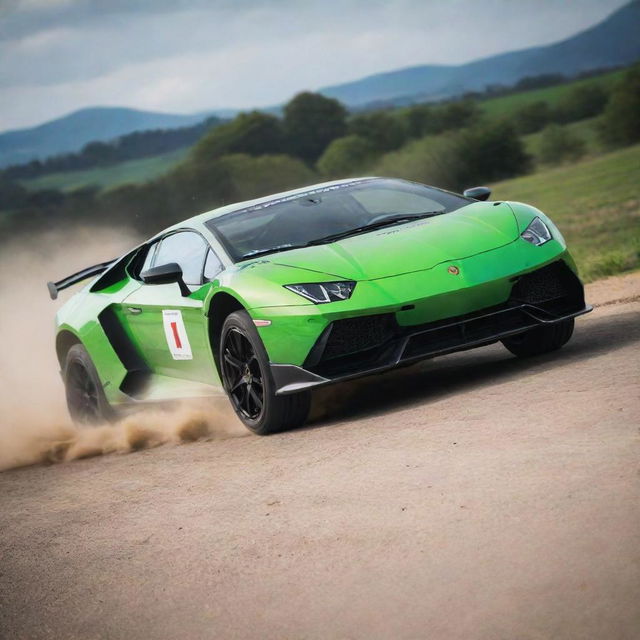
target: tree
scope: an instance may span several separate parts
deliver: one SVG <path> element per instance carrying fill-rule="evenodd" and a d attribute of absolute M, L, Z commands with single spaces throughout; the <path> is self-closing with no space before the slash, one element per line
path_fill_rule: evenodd
<path fill-rule="evenodd" d="M 562 123 L 572 122 L 596 116 L 602 112 L 606 105 L 609 97 L 606 91 L 601 87 L 597 85 L 577 86 L 566 94 L 560 101 L 556 110 L 555 121 Z"/>
<path fill-rule="evenodd" d="M 626 73 L 624 77 L 616 86 L 612 94 L 602 117 L 599 128 L 600 137 L 605 144 L 612 147 L 629 145 L 640 141 L 640 65 L 637 65 Z"/>
<path fill-rule="evenodd" d="M 195 147 L 192 153 L 192 160 L 196 162 L 205 162 L 224 155 L 236 153 L 243 153 L 256 156 L 282 152 L 284 148 L 284 134 L 281 121 L 274 116 L 256 111 L 248 113 L 241 113 L 231 121 L 214 128 L 207 133 Z"/>
<path fill-rule="evenodd" d="M 317 166 L 321 174 L 330 177 L 344 177 L 352 175 L 362 169 L 373 160 L 376 154 L 374 148 L 368 140 L 357 135 L 352 134 L 332 141 L 318 161 Z"/>
<path fill-rule="evenodd" d="M 531 157 L 526 153 L 522 141 L 514 129 L 508 122 L 497 122 L 483 123 L 466 129 L 460 132 L 455 139 L 454 145 L 458 162 L 455 173 L 456 179 L 456 187 L 461 189 L 479 182 L 491 182 L 505 179 L 526 173 L 531 167 Z"/>
<path fill-rule="evenodd" d="M 480 121 L 481 112 L 475 101 L 468 99 L 454 101 L 439 105 L 415 105 L 410 107 L 405 111 L 404 118 L 406 131 L 409 138 L 418 138 L 426 136 L 439 134 L 449 130 L 455 130 L 470 126 Z"/>
<path fill-rule="evenodd" d="M 536 132 L 540 130 L 550 122 L 552 118 L 552 111 L 547 102 L 541 101 L 537 101 L 524 105 L 515 111 L 513 117 L 513 123 L 519 133 L 524 135 Z"/>
<path fill-rule="evenodd" d="M 406 131 L 409 138 L 419 138 L 423 137 L 433 130 L 432 124 L 435 117 L 435 112 L 432 106 L 425 104 L 418 104 L 407 108 L 404 114 L 404 118 Z"/>
<path fill-rule="evenodd" d="M 586 150 L 584 141 L 566 127 L 556 124 L 551 124 L 542 131 L 539 156 L 542 162 L 548 164 L 560 164 L 566 161 L 574 161 L 580 158 L 584 154 Z"/>
<path fill-rule="evenodd" d="M 91 142 L 83 147 L 81 154 L 86 160 L 90 166 L 97 166 L 106 165 L 112 163 L 115 155 L 113 146 L 103 142 Z"/>
<path fill-rule="evenodd" d="M 317 181 L 317 176 L 307 165 L 300 160 L 286 155 L 268 155 L 257 157 L 253 157 L 246 155 L 238 154 L 224 157 L 221 162 L 229 174 L 234 192 L 232 200 L 245 200 L 268 195 L 276 192 L 312 184 Z"/>
<path fill-rule="evenodd" d="M 439 187 L 460 191 L 467 187 L 520 175 L 527 172 L 531 166 L 531 158 L 526 154 L 521 140 L 511 126 L 505 122 L 480 123 L 468 128 L 418 140 L 397 151 L 385 155 L 373 170 L 373 174 L 395 176 L 427 183 Z"/>
<path fill-rule="evenodd" d="M 26 205 L 28 198 L 28 193 L 27 189 L 18 183 L 8 179 L 0 174 L 0 211 L 4 211 L 18 209 Z"/>
<path fill-rule="evenodd" d="M 303 92 L 294 97 L 284 108 L 284 126 L 288 142 L 288 148 L 292 154 L 311 164 L 317 160 L 326 148 L 334 139 L 344 136 L 346 132 L 346 118 L 347 112 L 344 106 L 336 100 L 312 92 Z"/>
<path fill-rule="evenodd" d="M 375 149 L 382 152 L 391 151 L 399 148 L 406 140 L 406 133 L 399 119 L 383 111 L 377 111 L 358 115 L 353 117 L 348 124 L 349 132 L 367 141 Z"/>
<path fill-rule="evenodd" d="M 443 104 L 439 109 L 441 131 L 445 131 L 455 129 L 459 129 L 473 125 L 480 119 L 481 112 L 478 106 L 474 101 L 468 100 L 461 100 Z"/>

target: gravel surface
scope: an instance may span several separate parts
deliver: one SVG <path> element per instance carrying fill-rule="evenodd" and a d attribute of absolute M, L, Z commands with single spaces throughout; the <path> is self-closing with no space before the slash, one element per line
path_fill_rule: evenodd
<path fill-rule="evenodd" d="M 622 284 L 614 279 L 590 286 L 597 310 L 578 321 L 574 338 L 561 352 L 525 361 L 517 360 L 499 345 L 449 356 L 317 395 L 313 421 L 308 428 L 267 438 L 242 436 L 100 457 L 51 466 L 33 466 L 0 473 L 0 638 L 154 638 L 266 638 L 629 639 L 640 638 L 640 283 L 637 274 Z"/>

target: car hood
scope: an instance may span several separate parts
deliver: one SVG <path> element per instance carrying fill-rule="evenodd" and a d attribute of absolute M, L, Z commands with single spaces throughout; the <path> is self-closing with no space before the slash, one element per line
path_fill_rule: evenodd
<path fill-rule="evenodd" d="M 501 247 L 514 241 L 519 235 L 517 222 L 509 205 L 505 203 L 483 203 L 477 202 L 466 206 L 454 212 L 385 228 L 354 236 L 329 244 L 315 246 L 274 254 L 270 261 L 275 264 L 320 272 L 343 279 L 372 280 L 410 272 L 429 269 L 443 262 L 460 259 Z"/>

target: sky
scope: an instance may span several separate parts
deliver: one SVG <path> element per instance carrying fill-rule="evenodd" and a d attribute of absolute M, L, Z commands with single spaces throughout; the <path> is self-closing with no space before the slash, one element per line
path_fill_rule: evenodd
<path fill-rule="evenodd" d="M 0 0 L 0 130 L 31 126 L 88 106 L 125 106 L 172 113 L 194 113 L 219 108 L 250 108 L 282 103 L 301 90 L 311 90 L 356 79 L 371 74 L 419 64 L 457 64 L 496 53 L 554 42 L 572 35 L 602 20 L 628 0 L 151 0 Z"/>

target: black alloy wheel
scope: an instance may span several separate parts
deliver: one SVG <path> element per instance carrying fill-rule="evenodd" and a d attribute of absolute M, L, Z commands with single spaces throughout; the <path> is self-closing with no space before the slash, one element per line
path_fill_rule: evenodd
<path fill-rule="evenodd" d="M 236 414 L 247 428 L 259 435 L 266 435 L 295 428 L 303 424 L 309 413 L 311 394 L 307 391 L 277 396 L 270 370 L 270 362 L 265 347 L 252 319 L 245 310 L 232 312 L 224 321 L 220 337 L 217 361 L 223 385 Z"/>
<path fill-rule="evenodd" d="M 222 364 L 224 379 L 224 383 L 235 409 L 250 420 L 258 420 L 264 408 L 264 390 L 263 375 L 257 358 L 250 341 L 238 328 L 233 327 L 226 334 L 223 349 L 223 360 Z"/>
<path fill-rule="evenodd" d="M 74 422 L 84 425 L 94 425 L 114 420 L 116 416 L 106 399 L 100 380 L 94 365 L 88 353 L 82 343 L 71 346 L 67 354 L 63 374 L 67 404 L 70 415 Z"/>

